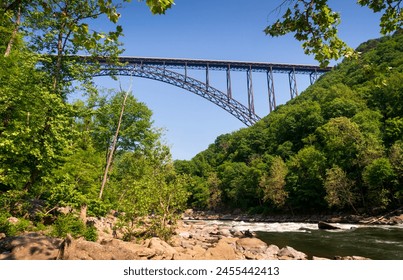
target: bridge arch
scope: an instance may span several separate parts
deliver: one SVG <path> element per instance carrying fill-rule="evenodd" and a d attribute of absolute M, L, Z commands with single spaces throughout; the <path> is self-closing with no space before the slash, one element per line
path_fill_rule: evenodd
<path fill-rule="evenodd" d="M 131 76 L 151 79 L 167 83 L 181 88 L 198 95 L 217 105 L 231 114 L 245 124 L 245 125 L 250 126 L 257 122 L 260 118 L 251 110 L 230 96 L 206 83 L 200 81 L 183 74 L 163 68 L 150 65 L 144 65 L 133 64 L 129 65 L 121 66 L 105 65 L 101 65 L 101 69 L 94 76 Z"/>

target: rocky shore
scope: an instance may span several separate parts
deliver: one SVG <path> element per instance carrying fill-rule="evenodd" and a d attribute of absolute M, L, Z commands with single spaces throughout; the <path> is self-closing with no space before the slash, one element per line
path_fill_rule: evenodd
<path fill-rule="evenodd" d="M 87 222 L 95 226 L 98 232 L 98 240 L 94 242 L 87 241 L 82 238 L 74 239 L 69 236 L 65 239 L 53 238 L 37 232 L 25 233 L 15 237 L 7 237 L 0 232 L 0 260 L 12 259 L 35 260 L 54 260 L 58 259 L 75 260 L 264 260 L 305 260 L 309 258 L 304 252 L 300 252 L 289 246 L 281 248 L 274 244 L 268 244 L 257 238 L 248 230 L 241 232 L 229 226 L 207 223 L 208 220 L 224 220 L 251 222 L 295 222 L 318 223 L 318 228 L 328 229 L 332 227 L 331 223 L 377 224 L 390 225 L 403 223 L 403 216 L 402 209 L 386 215 L 375 217 L 366 217 L 355 215 L 342 216 L 310 215 L 291 216 L 283 215 L 270 216 L 254 215 L 249 215 L 238 213 L 225 214 L 209 212 L 199 212 L 191 210 L 187 210 L 177 225 L 175 235 L 167 242 L 155 237 L 139 241 L 126 242 L 122 240 L 123 233 L 112 231 L 118 219 L 113 215 L 101 218 L 87 217 Z M 349 256 L 339 257 L 335 256 L 334 259 L 365 259 L 358 256 Z M 17 218 L 10 218 L 14 222 L 18 222 Z M 318 256 L 311 259 L 323 259 Z"/>
<path fill-rule="evenodd" d="M 119 232 L 117 234 L 112 231 L 112 226 L 116 222 L 116 218 L 112 216 L 105 218 L 88 218 L 88 221 L 95 225 L 98 230 L 99 236 L 97 242 L 86 241 L 82 238 L 74 239 L 70 237 L 63 239 L 53 238 L 40 233 L 26 233 L 16 237 L 6 237 L 0 233 L 0 259 L 49 260 L 63 259 L 70 260 L 267 260 L 308 260 L 308 255 L 288 246 L 280 248 L 274 244 L 267 244 L 259 239 L 254 237 L 253 233 L 247 230 L 243 232 L 234 230 L 229 226 L 209 224 L 200 220 L 202 216 L 198 216 L 193 212 L 184 214 L 184 219 L 178 222 L 176 234 L 167 242 L 155 237 L 140 241 L 125 242 L 120 239 Z M 249 217 L 237 215 L 238 221 L 241 217 L 244 221 L 260 221 L 254 216 L 253 220 Z M 338 257 L 333 259 L 366 259 L 358 256 L 350 256 Z M 310 216 L 309 221 L 316 222 L 316 218 L 325 218 Z M 339 221 L 337 217 L 329 220 L 329 222 Z M 216 219 L 223 217 L 210 216 L 207 218 Z M 306 219 L 299 218 L 298 221 L 307 221 Z M 318 256 L 311 259 L 323 259 Z"/>
<path fill-rule="evenodd" d="M 359 224 L 388 225 L 394 225 L 403 223 L 403 209 L 399 209 L 387 214 L 376 216 L 367 216 L 350 214 L 350 215 L 341 214 L 337 215 L 333 214 L 331 215 L 327 214 L 305 215 L 286 215 L 282 214 L 272 215 L 262 215 L 256 214 L 250 215 L 235 211 L 231 213 L 220 213 L 209 211 L 194 211 L 190 209 L 184 212 L 183 217 L 184 220 L 213 220 L 232 221 L 255 222 L 262 222 L 267 223 L 278 222 L 317 223 L 321 222 L 334 223 Z"/>
<path fill-rule="evenodd" d="M 215 226 L 206 226 L 202 223 L 194 223 L 190 225 L 184 222 L 180 222 L 176 233 L 168 243 L 158 238 L 152 238 L 137 242 L 126 242 L 112 236 L 105 229 L 110 222 L 104 219 L 94 221 L 99 230 L 100 235 L 97 242 L 86 241 L 82 238 L 74 239 L 70 237 L 63 239 L 49 237 L 39 233 L 28 233 L 15 237 L 3 237 L 0 241 L 0 259 L 7 260 L 54 260 L 58 259 L 73 260 L 238 260 L 247 259 L 254 260 L 269 259 L 273 260 L 286 259 L 307 259 L 307 255 L 290 247 L 279 248 L 275 245 L 269 245 L 258 239 L 240 232 L 232 232 L 228 229 Z"/>

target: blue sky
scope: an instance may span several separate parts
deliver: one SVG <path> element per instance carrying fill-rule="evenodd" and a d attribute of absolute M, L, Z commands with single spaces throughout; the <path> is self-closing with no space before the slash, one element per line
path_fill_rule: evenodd
<path fill-rule="evenodd" d="M 121 10 L 121 18 L 119 22 L 123 27 L 125 35 L 122 39 L 125 51 L 123 55 L 130 56 L 230 60 L 306 64 L 317 64 L 313 57 L 305 55 L 301 47 L 301 43 L 295 40 L 292 35 L 274 38 L 265 35 L 263 29 L 269 24 L 275 21 L 279 14 L 273 11 L 284 0 L 176 0 L 175 5 L 163 15 L 152 15 L 144 2 L 132 1 Z M 222 109 L 202 98 L 179 88 L 161 82 L 139 78 L 133 78 L 133 93 L 136 98 L 147 105 L 153 112 L 154 125 L 164 129 L 165 143 L 170 147 L 174 159 L 189 159 L 208 147 L 219 135 L 232 132 L 244 127 L 244 124 Z M 355 47 L 369 39 L 380 37 L 379 15 L 373 13 L 367 8 L 361 7 L 351 0 L 330 0 L 331 7 L 340 12 L 342 19 L 339 34 L 350 46 Z M 253 79 L 256 113 L 262 117 L 268 114 L 267 84 L 264 75 L 254 74 Z M 232 73 L 233 97 L 247 105 L 246 73 Z M 289 99 L 288 80 L 286 75 L 277 74 L 274 78 L 277 103 L 284 103 Z M 102 87 L 119 89 L 119 82 L 125 90 L 129 87 L 130 79 L 122 76 L 117 82 L 105 77 L 95 80 Z M 210 73 L 210 85 L 225 91 L 226 86 L 225 73 Z M 309 77 L 297 76 L 299 93 L 309 85 Z M 204 81 L 204 72 L 194 71 L 188 75 Z"/>

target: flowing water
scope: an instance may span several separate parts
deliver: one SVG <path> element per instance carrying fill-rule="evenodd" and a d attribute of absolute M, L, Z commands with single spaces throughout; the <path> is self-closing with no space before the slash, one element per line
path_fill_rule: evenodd
<path fill-rule="evenodd" d="M 252 223 L 229 221 L 207 221 L 207 223 L 231 227 L 236 230 L 249 230 L 255 232 L 259 238 L 269 244 L 274 244 L 281 248 L 285 246 L 290 246 L 299 251 L 306 253 L 310 259 L 314 256 L 318 257 L 333 258 L 336 256 L 360 256 L 380 260 L 403 260 L 403 224 L 392 226 L 369 226 L 346 224 L 332 224 L 339 227 L 339 230 L 319 230 L 317 224 L 307 223 Z"/>

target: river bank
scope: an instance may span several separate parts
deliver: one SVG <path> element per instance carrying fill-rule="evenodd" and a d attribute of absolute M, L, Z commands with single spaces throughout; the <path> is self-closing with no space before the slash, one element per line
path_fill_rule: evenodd
<path fill-rule="evenodd" d="M 378 215 L 372 215 L 340 214 L 301 214 L 297 215 L 285 214 L 274 214 L 270 215 L 256 214 L 246 214 L 239 211 L 235 211 L 231 213 L 223 213 L 211 211 L 195 211 L 191 209 L 187 209 L 183 214 L 182 218 L 185 220 L 210 220 L 233 221 L 253 222 L 272 223 L 278 222 L 281 223 L 285 222 L 306 223 L 317 223 L 321 222 L 349 224 L 358 224 L 367 225 L 371 224 L 376 225 L 395 225 L 403 223 L 403 209 L 398 209 L 389 213 Z"/>
<path fill-rule="evenodd" d="M 92 223 L 98 229 L 99 239 L 95 242 L 86 241 L 82 238 L 75 239 L 71 238 L 61 239 L 50 237 L 40 233 L 26 233 L 16 237 L 7 237 L 0 235 L 0 259 L 32 259 L 105 260 L 219 260 L 292 260 L 323 259 L 323 257 L 307 254 L 285 244 L 279 245 L 269 239 L 265 242 L 256 237 L 255 233 L 247 227 L 240 227 L 234 226 L 229 223 L 213 222 L 223 217 L 214 215 L 204 216 L 205 220 L 201 220 L 201 214 L 189 210 L 177 224 L 176 232 L 171 239 L 167 242 L 155 237 L 144 240 L 128 242 L 122 241 L 122 232 L 113 232 L 112 228 L 118 219 L 111 215 L 105 218 L 88 218 L 88 222 Z M 254 217 L 236 214 L 232 221 L 238 220 L 258 221 L 266 225 L 280 224 L 284 221 L 291 222 L 285 216 L 272 222 L 274 217 L 265 218 L 263 223 L 260 217 Z M 298 217 L 298 221 L 310 221 L 310 226 L 314 227 L 317 220 L 323 220 L 324 216 Z M 325 259 L 367 259 L 359 256 L 347 256 L 332 255 Z M 222 220 L 229 221 L 230 216 L 226 215 Z M 334 217 L 327 221 L 338 220 L 338 217 Z"/>

